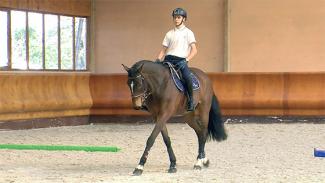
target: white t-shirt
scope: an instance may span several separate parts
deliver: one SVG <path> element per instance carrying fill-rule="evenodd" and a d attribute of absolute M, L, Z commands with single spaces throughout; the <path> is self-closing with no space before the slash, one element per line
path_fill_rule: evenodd
<path fill-rule="evenodd" d="M 166 54 L 167 55 L 171 55 L 184 58 L 188 57 L 189 54 L 191 49 L 191 44 L 196 42 L 194 34 L 192 31 L 183 25 L 182 27 L 176 28 L 176 27 L 168 32 L 166 34 L 162 44 L 163 46 L 167 47 Z"/>

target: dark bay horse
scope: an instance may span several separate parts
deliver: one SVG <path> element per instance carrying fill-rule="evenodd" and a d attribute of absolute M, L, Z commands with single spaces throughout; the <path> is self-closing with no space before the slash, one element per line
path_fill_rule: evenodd
<path fill-rule="evenodd" d="M 170 161 L 169 173 L 174 173 L 177 171 L 176 166 L 176 158 L 172 148 L 171 143 L 166 126 L 167 121 L 174 115 L 181 115 L 185 116 L 186 122 L 189 126 L 193 128 L 198 138 L 199 147 L 198 152 L 197 161 L 193 168 L 200 169 L 209 165 L 209 161 L 205 155 L 205 144 L 208 139 L 219 141 L 225 140 L 227 136 L 221 116 L 219 104 L 213 90 L 211 81 L 203 71 L 192 67 L 191 70 L 197 77 L 200 83 L 200 89 L 193 92 L 194 103 L 196 107 L 194 112 L 187 112 L 186 107 L 187 99 L 183 92 L 180 92 L 176 87 L 171 77 L 169 69 L 162 64 L 143 60 L 136 63 L 130 68 L 122 64 L 124 68 L 128 73 L 128 79 L 127 83 L 131 92 L 133 107 L 138 110 L 147 110 L 152 116 L 155 123 L 155 126 L 146 143 L 145 149 L 138 165 L 133 172 L 134 175 L 141 175 L 149 153 L 150 148 L 152 147 L 158 134 L 161 133 L 164 141 L 166 145 Z"/>

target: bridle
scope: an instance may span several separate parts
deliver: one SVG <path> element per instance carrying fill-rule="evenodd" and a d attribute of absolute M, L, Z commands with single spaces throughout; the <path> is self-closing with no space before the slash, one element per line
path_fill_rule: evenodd
<path fill-rule="evenodd" d="M 149 91 L 148 86 L 148 85 L 145 81 L 145 79 L 143 75 L 141 74 L 138 75 L 134 77 L 127 77 L 132 80 L 140 78 L 141 80 L 141 84 L 144 88 L 143 92 L 139 94 L 135 95 L 133 94 L 133 90 L 131 90 L 131 97 L 134 98 L 141 97 L 141 99 L 142 103 L 146 103 L 145 102 L 150 95 L 153 94 Z"/>

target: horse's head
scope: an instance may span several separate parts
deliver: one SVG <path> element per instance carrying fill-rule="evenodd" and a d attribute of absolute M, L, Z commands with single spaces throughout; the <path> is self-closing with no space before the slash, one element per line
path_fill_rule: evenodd
<path fill-rule="evenodd" d="M 145 83 L 145 79 L 142 73 L 141 73 L 143 65 L 144 64 L 136 65 L 132 66 L 134 67 L 129 68 L 126 66 L 122 64 L 122 65 L 127 72 L 128 72 L 128 76 L 127 85 L 129 86 L 131 93 L 133 108 L 137 110 L 141 109 L 144 107 L 144 103 L 149 94 L 148 91 L 147 84 Z"/>

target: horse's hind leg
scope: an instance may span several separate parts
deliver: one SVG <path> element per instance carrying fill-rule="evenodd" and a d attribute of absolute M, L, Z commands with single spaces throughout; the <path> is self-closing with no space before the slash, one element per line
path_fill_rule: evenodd
<path fill-rule="evenodd" d="M 209 113 L 208 113 L 206 108 L 201 103 L 200 106 L 198 108 L 200 113 L 199 117 L 199 121 L 194 118 L 194 115 L 192 119 L 193 120 L 188 120 L 187 122 L 194 130 L 198 138 L 198 146 L 199 144 L 198 152 L 197 161 L 195 165 L 194 164 L 194 169 L 201 169 L 204 165 L 204 167 L 208 167 L 209 165 L 209 160 L 206 158 L 205 153 L 205 144 L 207 139 L 208 133 L 208 127 Z"/>
<path fill-rule="evenodd" d="M 168 172 L 169 173 L 176 173 L 177 169 L 176 168 L 176 158 L 171 145 L 171 141 L 168 135 L 168 133 L 166 125 L 164 125 L 161 131 L 162 136 L 168 151 L 170 162 L 170 166 Z"/>
<path fill-rule="evenodd" d="M 203 165 L 204 167 L 208 167 L 209 165 L 209 161 L 206 157 L 205 152 L 205 145 L 207 138 L 207 129 L 202 129 L 201 131 L 197 132 L 198 141 L 199 145 L 198 155 L 197 157 L 197 161 L 195 165 L 194 164 L 194 169 L 202 169 Z"/>

